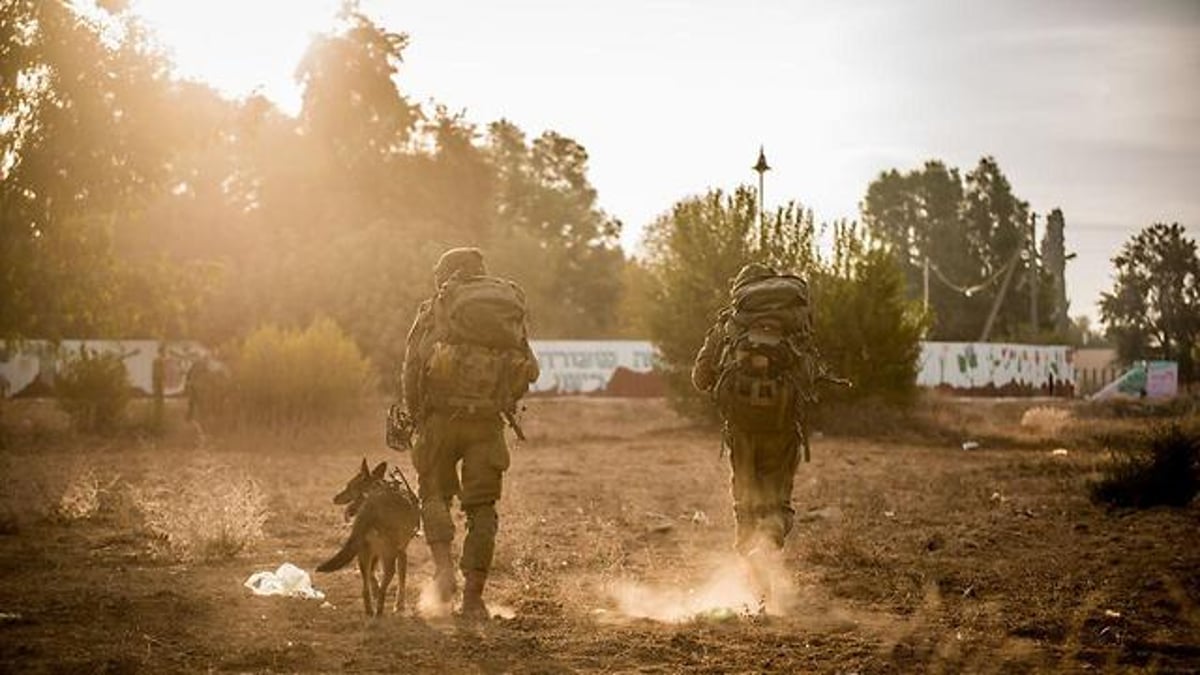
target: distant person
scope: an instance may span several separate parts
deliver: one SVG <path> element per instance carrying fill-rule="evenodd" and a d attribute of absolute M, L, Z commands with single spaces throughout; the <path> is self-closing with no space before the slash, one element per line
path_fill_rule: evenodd
<path fill-rule="evenodd" d="M 152 425 L 155 433 L 161 433 L 165 428 L 165 386 L 167 359 L 166 344 L 163 340 L 158 343 L 156 355 L 152 362 L 151 384 L 152 392 Z"/>
<path fill-rule="evenodd" d="M 456 589 L 456 576 L 451 555 L 454 527 L 449 508 L 456 495 L 466 516 L 466 530 L 459 567 L 464 575 L 461 615 L 474 621 L 489 618 L 482 596 L 492 562 L 499 522 L 495 505 L 501 496 L 503 474 L 511 462 L 503 431 L 506 420 L 521 438 L 514 416 L 516 401 L 527 392 L 530 384 L 538 379 L 538 366 L 528 342 L 524 293 L 514 282 L 488 276 L 481 251 L 474 248 L 457 248 L 446 251 L 434 265 L 435 296 L 421 305 L 408 336 L 401 384 L 403 396 L 418 433 L 413 450 L 425 537 L 432 553 L 437 601 L 448 610 Z"/>
<path fill-rule="evenodd" d="M 724 423 L 723 442 L 730 452 L 733 503 L 736 526 L 735 548 L 755 569 L 757 557 L 780 552 L 793 525 L 792 497 L 794 474 L 807 448 L 802 416 L 806 402 L 812 402 L 820 365 L 811 341 L 811 320 L 807 283 L 796 275 L 781 273 L 760 263 L 744 265 L 731 286 L 730 303 L 707 333 L 692 370 L 692 382 L 697 389 L 713 393 Z"/>
<path fill-rule="evenodd" d="M 187 403 L 187 412 L 186 419 L 190 422 L 195 420 L 199 417 L 203 397 L 208 385 L 209 365 L 207 356 L 201 355 L 193 361 L 187 372 L 184 386 Z"/>

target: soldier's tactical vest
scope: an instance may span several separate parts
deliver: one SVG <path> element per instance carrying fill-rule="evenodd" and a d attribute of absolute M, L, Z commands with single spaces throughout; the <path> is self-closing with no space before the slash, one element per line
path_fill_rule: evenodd
<path fill-rule="evenodd" d="M 525 295 L 517 285 L 506 280 L 484 275 L 453 279 L 441 287 L 432 304 L 432 329 L 423 342 L 422 351 L 424 356 L 423 387 L 428 405 L 433 409 L 455 409 L 475 413 L 510 411 L 527 390 L 532 367 L 525 349 L 526 329 Z"/>
<path fill-rule="evenodd" d="M 719 363 L 719 378 L 715 388 L 718 405 L 724 418 L 737 427 L 749 430 L 780 431 L 795 425 L 798 400 L 811 385 L 812 365 L 806 345 L 811 338 L 811 315 L 807 283 L 795 275 L 777 275 L 745 284 L 735 289 L 732 303 L 725 313 L 724 333 L 725 338 Z"/>

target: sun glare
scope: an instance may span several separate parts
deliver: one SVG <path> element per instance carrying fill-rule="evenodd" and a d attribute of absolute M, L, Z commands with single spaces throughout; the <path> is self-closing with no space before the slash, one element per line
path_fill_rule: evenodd
<path fill-rule="evenodd" d="M 300 91 L 294 80 L 294 70 L 314 34 L 332 27 L 339 4 L 338 0 L 207 0 L 203 2 L 180 2 L 176 0 L 135 0 L 131 8 L 143 18 L 169 52 L 181 77 L 204 81 L 227 95 L 239 97 L 258 91 L 270 98 L 286 111 L 294 113 L 300 108 Z"/>

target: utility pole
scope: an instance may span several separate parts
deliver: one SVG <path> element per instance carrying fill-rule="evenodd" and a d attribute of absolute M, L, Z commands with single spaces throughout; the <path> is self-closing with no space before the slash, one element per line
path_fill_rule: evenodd
<path fill-rule="evenodd" d="M 1038 315 L 1038 272 L 1036 242 L 1036 228 L 1037 214 L 1033 213 L 1030 218 L 1029 233 L 1029 245 L 1030 265 L 1029 269 L 1030 279 L 1030 341 L 1036 340 L 1039 326 Z"/>
<path fill-rule="evenodd" d="M 766 236 L 764 224 L 764 176 L 765 172 L 771 169 L 766 160 L 764 150 L 762 145 L 760 145 L 760 150 L 756 164 L 751 168 L 759 174 L 758 207 L 759 251 L 760 255 L 765 251 L 766 247 L 765 243 Z"/>
<path fill-rule="evenodd" d="M 1018 245 L 1013 257 L 1009 261 L 1002 284 L 990 310 L 981 336 L 978 342 L 987 342 L 990 336 L 990 333 L 1000 307 L 1004 300 L 1020 253 L 1020 248 Z"/>

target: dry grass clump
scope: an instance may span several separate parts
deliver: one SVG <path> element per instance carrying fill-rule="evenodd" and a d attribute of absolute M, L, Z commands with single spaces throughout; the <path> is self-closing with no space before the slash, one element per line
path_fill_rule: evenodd
<path fill-rule="evenodd" d="M 115 476 L 105 479 L 94 468 L 77 469 L 67 481 L 55 509 L 55 514 L 64 521 L 75 521 L 91 519 L 99 513 L 105 500 L 111 493 L 119 478 Z"/>
<path fill-rule="evenodd" d="M 1073 418 L 1071 412 L 1065 409 L 1046 406 L 1038 406 L 1026 410 L 1021 417 L 1020 424 L 1021 428 L 1044 437 L 1057 437 L 1069 426 Z"/>
<path fill-rule="evenodd" d="M 31 461 L 32 457 L 0 457 L 0 534 L 13 534 L 22 530 L 24 526 L 44 520 L 52 520 L 67 523 L 92 519 L 111 510 L 120 497 L 115 487 L 119 479 L 116 473 L 99 469 L 89 464 L 65 464 L 55 461 Z"/>
<path fill-rule="evenodd" d="M 182 470 L 167 481 L 148 488 L 136 488 L 132 490 L 134 501 L 143 514 L 146 526 L 162 545 L 162 553 L 183 560 L 208 560 L 232 557 L 264 537 L 263 526 L 268 516 L 266 495 L 257 481 L 224 465 L 213 463 L 202 463 Z"/>

